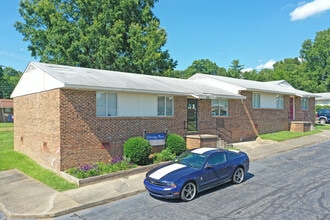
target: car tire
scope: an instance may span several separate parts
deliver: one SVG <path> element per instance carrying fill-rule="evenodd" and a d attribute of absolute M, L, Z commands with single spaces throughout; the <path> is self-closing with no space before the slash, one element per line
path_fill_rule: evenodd
<path fill-rule="evenodd" d="M 319 120 L 320 122 L 320 124 L 326 124 L 326 120 L 323 118 Z"/>
<path fill-rule="evenodd" d="M 196 183 L 191 182 L 187 182 L 187 184 L 186 182 L 182 188 L 180 195 L 181 199 L 182 200 L 188 202 L 186 201 L 190 201 L 194 199 L 197 193 L 197 188 L 195 184 Z"/>
<path fill-rule="evenodd" d="M 234 172 L 232 178 L 233 183 L 237 184 L 241 184 L 239 183 L 243 182 L 244 178 L 245 175 L 244 170 L 242 167 L 238 167 Z"/>

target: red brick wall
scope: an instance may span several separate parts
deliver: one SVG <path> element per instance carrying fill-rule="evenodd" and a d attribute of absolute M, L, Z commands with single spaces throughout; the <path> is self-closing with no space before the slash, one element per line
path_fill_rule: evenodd
<path fill-rule="evenodd" d="M 61 169 L 60 168 L 60 105 L 59 90 L 53 90 L 47 92 L 28 95 L 20 97 L 14 98 L 15 113 L 14 134 L 14 149 L 23 153 L 45 166 L 57 170 Z"/>
<path fill-rule="evenodd" d="M 247 97 L 247 98 L 243 100 L 229 100 L 229 117 L 217 117 L 219 124 L 223 124 L 223 127 L 231 132 L 232 136 L 232 141 L 235 142 L 253 140 L 260 134 L 270 133 L 285 130 L 289 130 L 289 122 L 290 100 L 290 96 L 284 96 L 284 109 L 267 109 L 263 108 L 257 109 L 252 108 L 252 92 L 244 91 L 240 94 Z M 308 121 L 313 119 L 315 104 L 315 99 L 310 97 L 309 102 L 309 110 L 301 110 L 300 99 L 299 97 L 295 97 L 295 108 L 296 120 L 301 120 Z M 223 136 L 226 141 L 231 142 L 230 138 Z"/>
<path fill-rule="evenodd" d="M 66 90 L 53 90 L 50 91 L 14 98 L 15 108 L 15 129 L 14 134 L 15 150 L 19 151 L 26 154 L 44 166 L 57 170 L 63 170 L 80 165 L 101 161 L 107 162 L 113 157 L 123 154 L 123 143 L 129 138 L 135 136 L 142 136 L 144 130 L 151 133 L 163 132 L 167 129 L 170 132 L 179 134 L 183 136 L 185 134 L 184 125 L 184 120 L 186 120 L 186 97 L 174 97 L 175 116 L 171 117 L 132 117 L 104 118 L 96 117 L 96 96 L 94 91 Z"/>
<path fill-rule="evenodd" d="M 184 129 L 184 124 L 187 119 L 187 97 L 174 97 L 174 117 L 96 117 L 96 91 L 73 90 L 63 89 L 50 91 L 14 98 L 15 112 L 15 129 L 14 133 L 15 149 L 26 154 L 43 165 L 58 170 L 63 170 L 80 165 L 101 161 L 108 162 L 111 158 L 123 154 L 123 144 L 129 137 L 142 136 L 144 130 L 151 133 L 163 132 L 167 129 L 171 133 L 176 133 L 183 136 L 188 132 Z M 198 100 L 198 116 L 200 132 L 206 134 L 219 134 L 216 129 L 224 130 L 221 137 L 228 142 L 235 142 L 255 139 L 258 134 L 273 132 L 288 129 L 289 96 L 284 97 L 285 104 L 284 109 L 252 109 L 252 92 L 241 92 L 248 99 L 242 100 L 229 100 L 229 115 L 225 117 L 211 117 L 211 100 Z M 314 112 L 313 99 L 310 103 L 311 110 L 302 112 L 306 113 Z M 296 113 L 300 108 L 300 104 L 296 99 Z"/>
<path fill-rule="evenodd" d="M 235 142 L 253 140 L 260 134 L 275 132 L 283 130 L 289 130 L 289 120 L 290 98 L 289 96 L 284 96 L 284 109 L 268 109 L 264 108 L 256 109 L 252 108 L 252 92 L 244 91 L 240 93 L 248 98 L 241 100 L 229 100 L 228 106 L 229 110 L 229 116 L 219 116 L 215 117 L 211 116 L 211 107 L 210 100 L 199 100 L 199 113 L 198 117 L 200 126 L 200 131 L 204 130 L 206 131 L 208 127 L 213 129 L 208 129 L 208 133 L 213 133 L 215 126 L 222 131 L 221 138 L 228 142 Z M 310 98 L 309 100 L 310 110 L 301 110 L 300 99 L 299 97 L 295 99 L 295 104 L 296 120 L 308 120 L 308 115 L 314 115 L 315 98 Z"/>
<path fill-rule="evenodd" d="M 111 118 L 101 117 L 96 117 L 96 99 L 95 92 L 91 91 L 67 90 L 61 90 L 61 153 L 62 163 L 61 170 L 80 165 L 97 161 L 108 161 L 113 157 L 123 154 L 123 144 L 128 138 L 136 136 L 142 136 L 144 130 L 151 133 L 165 132 L 166 128 L 170 132 L 184 135 L 184 121 L 186 117 L 186 97 L 174 97 L 175 116 L 171 117 L 115 117 Z M 102 143 L 108 143 L 108 146 L 102 146 Z"/>
<path fill-rule="evenodd" d="M 306 121 L 315 120 L 315 98 L 309 98 L 309 109 L 307 110 L 302 110 L 301 107 L 301 99 L 300 97 L 296 97 L 295 100 L 295 121 Z"/>

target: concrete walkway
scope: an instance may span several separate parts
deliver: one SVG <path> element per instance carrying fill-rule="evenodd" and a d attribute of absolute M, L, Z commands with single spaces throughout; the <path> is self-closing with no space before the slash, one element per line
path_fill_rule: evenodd
<path fill-rule="evenodd" d="M 75 211 L 84 209 L 107 203 L 140 193 L 145 191 L 143 184 L 143 180 L 145 176 L 145 172 L 125 177 L 85 186 L 75 189 L 62 192 L 57 191 L 23 174 L 17 170 L 0 171 L 0 210 L 6 215 L 8 219 L 15 218 L 50 218 L 70 213 Z M 277 142 L 258 139 L 255 141 L 236 143 L 234 145 L 249 155 L 251 161 L 260 159 L 283 152 L 291 150 L 299 147 L 303 147 L 330 140 L 330 131 L 324 131 L 317 134 L 289 140 L 281 142 Z"/>

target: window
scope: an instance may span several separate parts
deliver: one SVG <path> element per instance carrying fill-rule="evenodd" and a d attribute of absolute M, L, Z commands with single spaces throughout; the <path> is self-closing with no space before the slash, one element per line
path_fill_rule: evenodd
<path fill-rule="evenodd" d="M 173 116 L 173 97 L 171 96 L 158 96 L 158 103 L 157 105 L 158 111 L 157 115 L 160 116 Z"/>
<path fill-rule="evenodd" d="M 252 102 L 252 107 L 255 108 L 260 108 L 260 94 L 258 93 L 253 93 Z"/>
<path fill-rule="evenodd" d="M 276 108 L 279 109 L 284 109 L 284 99 L 282 95 L 276 95 Z"/>
<path fill-rule="evenodd" d="M 99 116 L 117 116 L 117 94 L 113 93 L 97 92 L 96 95 L 96 115 Z"/>
<path fill-rule="evenodd" d="M 215 154 L 211 155 L 208 161 L 208 165 L 215 166 L 223 163 L 226 162 L 226 158 L 224 153 L 213 153 Z"/>
<path fill-rule="evenodd" d="M 301 98 L 301 109 L 304 110 L 308 110 L 309 109 L 309 105 L 308 98 Z"/>
<path fill-rule="evenodd" d="M 239 154 L 234 152 L 229 152 L 231 151 L 227 152 L 227 156 L 228 160 L 233 160 L 238 157 L 239 157 Z"/>
<path fill-rule="evenodd" d="M 213 99 L 212 101 L 211 99 L 212 111 L 212 116 L 228 116 L 228 100 L 226 99 Z"/>

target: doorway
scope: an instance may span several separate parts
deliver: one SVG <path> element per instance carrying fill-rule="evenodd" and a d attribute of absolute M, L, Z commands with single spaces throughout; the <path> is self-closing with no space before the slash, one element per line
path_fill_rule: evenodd
<path fill-rule="evenodd" d="M 187 131 L 197 131 L 198 129 L 198 119 L 197 115 L 198 109 L 198 100 L 196 99 L 187 99 Z"/>
<path fill-rule="evenodd" d="M 289 118 L 291 121 L 295 119 L 294 111 L 295 105 L 294 101 L 294 97 L 290 97 L 290 113 Z"/>

